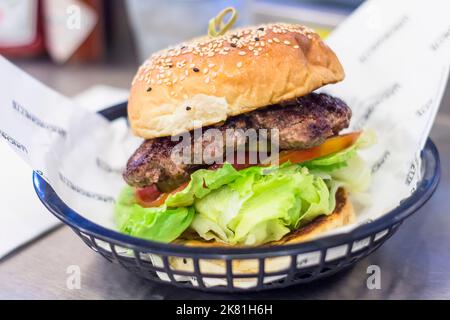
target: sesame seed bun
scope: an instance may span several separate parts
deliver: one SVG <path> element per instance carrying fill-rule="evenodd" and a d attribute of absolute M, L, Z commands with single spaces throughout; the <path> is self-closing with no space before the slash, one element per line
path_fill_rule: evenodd
<path fill-rule="evenodd" d="M 323 215 L 318 217 L 306 225 L 286 235 L 278 241 L 272 242 L 266 245 L 272 246 L 305 242 L 316 238 L 326 232 L 351 223 L 355 221 L 356 216 L 351 202 L 346 191 L 341 187 L 336 194 L 336 205 L 334 211 L 329 215 Z M 258 260 L 233 260 L 233 271 L 235 274 L 242 273 L 258 273 Z M 226 266 L 224 260 L 200 260 L 200 266 L 202 273 L 220 273 L 225 274 Z M 226 247 L 230 245 L 224 243 L 213 241 L 204 241 L 196 239 L 177 239 L 175 243 L 189 246 L 212 247 Z M 283 257 L 281 258 L 268 258 L 265 262 L 266 272 L 273 272 L 282 270 L 285 265 L 289 266 L 289 257 Z M 176 257 L 171 257 L 169 261 L 172 270 L 191 271 L 192 265 L 192 261 Z"/>
<path fill-rule="evenodd" d="M 322 86 L 342 80 L 344 76 L 342 66 L 334 53 L 320 38 L 315 32 L 301 25 L 285 24 L 269 24 L 234 30 L 216 38 L 202 37 L 159 52 L 151 56 L 139 69 L 132 84 L 128 107 L 129 120 L 135 134 L 146 139 L 179 134 L 197 128 L 222 122 L 228 117 L 244 113 L 305 95 Z"/>

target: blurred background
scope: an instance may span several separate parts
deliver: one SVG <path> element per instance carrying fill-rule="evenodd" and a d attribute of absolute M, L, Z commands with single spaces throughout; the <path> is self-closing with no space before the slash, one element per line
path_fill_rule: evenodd
<path fill-rule="evenodd" d="M 238 25 L 253 24 L 276 21 L 297 22 L 313 27 L 324 37 L 360 4 L 363 0 L 291 0 L 281 1 L 259 0 L 169 0 L 163 1 L 149 0 L 0 0 L 0 53 L 45 83 L 67 95 L 72 96 L 92 85 L 100 83 L 124 88 L 128 87 L 137 66 L 154 51 L 196 36 L 206 34 L 209 19 L 228 6 L 234 6 L 238 11 Z"/>
<path fill-rule="evenodd" d="M 25 58 L 46 57 L 58 64 L 82 63 L 96 61 L 118 61 L 136 62 L 144 59 L 150 53 L 171 44 L 205 33 L 209 19 L 228 6 L 234 6 L 239 12 L 239 25 L 278 21 L 303 23 L 316 29 L 324 37 L 347 16 L 363 0 L 288 0 L 284 1 L 252 0 L 171 0 L 167 1 L 145 0 L 0 0 L 0 53 L 15 58 Z"/>

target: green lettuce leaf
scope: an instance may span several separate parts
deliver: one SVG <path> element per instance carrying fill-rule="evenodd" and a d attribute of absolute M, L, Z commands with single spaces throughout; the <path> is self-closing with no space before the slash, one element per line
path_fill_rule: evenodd
<path fill-rule="evenodd" d="M 348 160 L 348 166 L 344 168 L 334 171 L 330 173 L 331 179 L 338 182 L 347 189 L 351 193 L 361 192 L 365 192 L 368 188 L 370 184 L 371 180 L 371 171 L 369 167 L 365 161 L 359 156 L 356 156 Z"/>
<path fill-rule="evenodd" d="M 330 207 L 329 191 L 324 181 L 319 177 L 315 177 L 306 169 L 295 165 L 291 165 L 280 168 L 272 168 L 252 167 L 239 172 L 240 176 L 231 183 L 222 187 L 200 199 L 196 200 L 194 204 L 196 214 L 191 226 L 200 236 L 208 240 L 214 239 L 232 244 L 257 245 L 280 239 L 291 230 L 299 226 L 302 221 L 310 221 L 319 215 L 331 213 L 334 208 Z"/>
<path fill-rule="evenodd" d="M 365 130 L 358 139 L 355 144 L 345 149 L 335 153 L 299 164 L 306 167 L 312 171 L 327 172 L 331 172 L 348 167 L 348 161 L 358 155 L 358 150 L 366 148 L 372 146 L 376 141 L 376 136 L 373 130 Z"/>
<path fill-rule="evenodd" d="M 144 208 L 137 204 L 135 199 L 133 187 L 126 187 L 119 196 L 116 203 L 115 212 L 115 218 L 119 231 L 132 236 L 162 242 L 171 242 L 177 238 L 188 228 L 192 221 L 194 216 L 194 209 L 190 207 L 167 208 L 166 206 L 151 208 Z"/>
<path fill-rule="evenodd" d="M 171 195 L 165 200 L 165 205 L 169 207 L 174 207 L 189 206 L 193 205 L 195 199 L 201 199 L 213 190 L 214 190 L 235 180 L 239 175 L 238 171 L 233 166 L 226 162 L 222 167 L 216 170 L 210 170 L 202 169 L 198 170 L 191 175 L 191 179 L 187 187 L 181 191 Z"/>
<path fill-rule="evenodd" d="M 336 190 L 340 187 L 345 187 L 346 190 L 350 192 L 352 203 L 364 206 L 370 205 L 370 197 L 367 193 L 371 180 L 371 171 L 368 165 L 358 153 L 359 150 L 367 148 L 376 143 L 376 136 L 373 130 L 368 129 L 364 131 L 354 145 L 346 149 L 331 155 L 300 164 L 309 168 L 314 175 L 322 177 L 327 184 L 331 194 L 335 194 Z M 335 197 L 330 197 L 330 206 L 334 208 L 335 204 Z"/>
<path fill-rule="evenodd" d="M 134 189 L 126 186 L 119 196 L 116 203 L 115 210 L 115 218 L 119 231 L 134 236 L 151 240 L 163 242 L 171 242 L 181 235 L 190 225 L 195 214 L 195 210 L 193 206 L 195 199 L 200 199 L 216 189 L 233 181 L 240 174 L 229 164 L 224 164 L 223 167 L 216 170 L 199 170 L 191 175 L 191 180 L 186 188 L 181 191 L 174 194 L 170 195 L 162 206 L 153 208 L 144 208 L 137 204 L 134 193 Z"/>
<path fill-rule="evenodd" d="M 355 144 L 343 150 L 330 155 L 319 158 L 302 163 L 300 165 L 308 168 L 313 171 L 317 170 L 318 171 L 330 172 L 336 170 L 346 167 L 348 165 L 347 161 L 352 158 L 357 154 L 357 148 Z"/>

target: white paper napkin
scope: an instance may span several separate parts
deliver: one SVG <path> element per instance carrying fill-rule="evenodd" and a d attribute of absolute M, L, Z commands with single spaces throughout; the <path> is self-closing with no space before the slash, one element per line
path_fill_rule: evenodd
<path fill-rule="evenodd" d="M 0 225 L 3 229 L 0 233 L 0 258 L 49 230 L 58 225 L 59 221 L 48 212 L 38 199 L 32 184 L 32 170 L 29 165 L 25 162 L 9 147 L 7 142 L 1 139 L 0 144 Z M 74 97 L 74 100 L 82 107 L 95 112 L 96 111 L 126 101 L 128 96 L 128 90 L 102 85 L 96 85 Z"/>
<path fill-rule="evenodd" d="M 0 259 L 15 249 L 57 225 L 58 221 L 44 208 L 37 197 L 32 184 L 32 170 L 29 165 L 22 160 L 19 156 L 12 151 L 5 141 L 0 141 L 0 156 L 1 160 L 0 171 L 0 224 L 1 228 L 0 237 Z"/>

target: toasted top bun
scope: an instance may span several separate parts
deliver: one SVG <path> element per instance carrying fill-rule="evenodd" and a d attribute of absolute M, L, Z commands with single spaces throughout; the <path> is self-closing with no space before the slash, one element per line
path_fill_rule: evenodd
<path fill-rule="evenodd" d="M 346 191 L 341 187 L 336 194 L 336 205 L 334 211 L 329 215 L 320 216 L 308 224 L 286 235 L 278 241 L 267 244 L 272 246 L 277 245 L 300 243 L 308 241 L 318 237 L 324 233 L 334 229 L 354 222 L 356 217 L 353 206 Z M 258 260 L 246 259 L 240 260 L 234 259 L 232 265 L 234 274 L 247 274 L 252 273 L 254 274 L 258 272 Z M 200 268 L 202 273 L 222 274 L 226 274 L 226 265 L 224 260 L 210 260 L 200 259 Z M 271 272 L 281 271 L 288 268 L 290 264 L 290 256 L 283 257 L 269 258 L 265 259 L 265 272 Z M 203 241 L 195 239 L 178 239 L 175 243 L 189 246 L 212 247 L 228 247 L 229 245 L 220 242 L 212 241 Z M 191 260 L 175 257 L 171 257 L 169 260 L 170 265 L 173 270 L 188 271 L 193 271 L 193 265 Z"/>
<path fill-rule="evenodd" d="M 159 52 L 151 56 L 139 69 L 132 83 L 128 106 L 130 124 L 135 134 L 146 139 L 165 136 L 172 136 L 201 127 L 222 122 L 227 118 L 305 95 L 326 84 L 338 82 L 344 78 L 344 71 L 334 52 L 325 44 L 315 32 L 301 25 L 279 23 L 249 27 L 230 31 L 224 35 L 214 38 L 202 37 Z"/>

